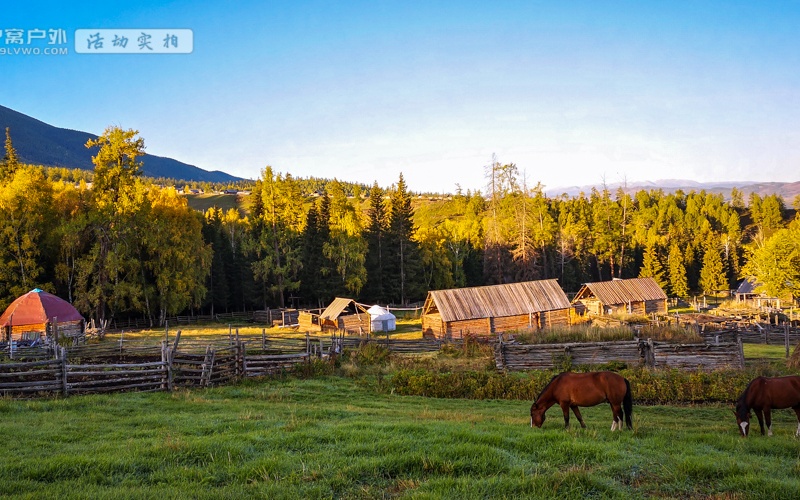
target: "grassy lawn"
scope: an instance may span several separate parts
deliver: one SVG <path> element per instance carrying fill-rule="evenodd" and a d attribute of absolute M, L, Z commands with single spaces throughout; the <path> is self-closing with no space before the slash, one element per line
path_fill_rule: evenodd
<path fill-rule="evenodd" d="M 529 401 L 447 400 L 377 393 L 350 378 L 327 377 L 304 380 L 295 379 L 248 381 L 236 386 L 171 393 L 134 393 L 33 401 L 0 400 L 0 422 L 5 460 L 0 461 L 0 496 L 23 497 L 101 498 L 172 497 L 371 498 L 390 496 L 424 498 L 549 497 L 572 498 L 601 497 L 621 498 L 719 496 L 742 498 L 800 498 L 800 441 L 792 436 L 796 426 L 789 411 L 776 412 L 773 438 L 740 438 L 728 407 L 634 407 L 634 432 L 610 433 L 610 410 L 604 405 L 582 411 L 589 429 L 563 430 L 559 409 L 551 409 L 543 430 L 528 427 Z"/>
<path fill-rule="evenodd" d="M 758 344 L 753 344 L 745 343 L 743 346 L 744 354 L 746 359 L 753 359 L 757 358 L 771 360 L 778 360 L 785 361 L 786 358 L 785 346 Z M 790 346 L 790 354 L 793 352 L 794 346 Z"/>
<path fill-rule="evenodd" d="M 190 208 L 203 212 L 207 211 L 210 207 L 216 207 L 226 211 L 232 208 L 239 210 L 241 214 L 245 209 L 243 201 L 239 196 L 222 194 L 204 193 L 206 194 L 188 194 L 184 195 L 188 202 Z"/>
<path fill-rule="evenodd" d="M 168 332 L 169 338 L 174 340 L 176 333 L 180 330 L 182 339 L 189 339 L 198 340 L 227 337 L 229 333 L 229 325 L 220 323 L 211 324 L 171 325 Z M 305 332 L 293 327 L 281 328 L 243 322 L 237 323 L 230 323 L 230 328 L 234 335 L 238 328 L 239 336 L 252 337 L 260 337 L 263 331 L 269 336 L 305 337 Z M 390 333 L 391 338 L 408 339 L 422 339 L 421 324 L 420 319 L 397 319 L 396 324 L 396 331 Z M 105 336 L 105 340 L 118 341 L 121 334 L 126 339 L 152 340 L 158 342 L 165 339 L 165 328 L 155 328 L 122 333 L 118 332 L 109 333 Z M 323 335 L 320 331 L 311 334 L 315 336 Z"/>

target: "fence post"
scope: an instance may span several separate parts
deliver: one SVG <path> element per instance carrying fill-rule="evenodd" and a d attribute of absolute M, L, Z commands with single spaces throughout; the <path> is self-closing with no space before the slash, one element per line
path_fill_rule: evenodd
<path fill-rule="evenodd" d="M 239 340 L 239 330 L 238 326 L 235 330 L 235 340 L 238 344 Z"/>
<path fill-rule="evenodd" d="M 170 365 L 171 367 L 172 360 L 174 357 L 176 351 L 177 353 L 178 346 L 181 336 L 182 331 L 178 329 L 175 340 L 173 344 L 172 350 L 170 354 Z"/>
<path fill-rule="evenodd" d="M 506 366 L 505 359 L 504 345 L 503 338 L 503 334 L 499 332 L 498 337 L 498 341 L 496 357 L 496 363 L 498 370 L 505 370 Z"/>
<path fill-rule="evenodd" d="M 787 321 L 785 324 L 784 322 L 785 338 L 785 346 L 786 358 L 788 359 L 790 355 L 790 350 L 789 329 L 789 324 Z"/>
<path fill-rule="evenodd" d="M 266 350 L 266 339 L 265 328 L 262 328 L 262 335 L 261 346 L 261 350 L 264 351 Z"/>
<path fill-rule="evenodd" d="M 743 345 L 741 337 L 737 337 L 737 340 L 739 351 L 740 368 L 744 369 L 745 365 L 743 349 Z"/>
<path fill-rule="evenodd" d="M 655 354 L 654 343 L 652 339 L 648 337 L 646 344 L 646 365 L 652 368 L 656 367 L 655 366 Z"/>
<path fill-rule="evenodd" d="M 61 347 L 61 358 L 62 380 L 62 391 L 64 397 L 68 396 L 67 368 L 67 356 L 65 347 Z"/>
<path fill-rule="evenodd" d="M 162 349 L 161 356 L 163 373 L 161 389 L 170 392 L 172 391 L 171 355 L 169 345 L 167 339 L 162 342 Z"/>
<path fill-rule="evenodd" d="M 206 351 L 203 364 L 201 365 L 202 373 L 201 371 L 200 386 L 203 387 L 208 387 L 210 382 L 212 366 L 213 366 L 213 351 L 210 345 L 208 345 Z"/>
<path fill-rule="evenodd" d="M 244 342 L 237 341 L 237 376 L 241 378 L 246 377 L 247 373 L 246 352 L 246 348 Z"/>

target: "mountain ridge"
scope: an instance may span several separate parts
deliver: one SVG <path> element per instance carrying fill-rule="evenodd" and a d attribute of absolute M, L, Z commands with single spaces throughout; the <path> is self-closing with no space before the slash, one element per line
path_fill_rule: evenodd
<path fill-rule="evenodd" d="M 791 203 L 794 197 L 800 195 L 800 181 L 788 182 L 734 181 L 717 181 L 705 182 L 682 179 L 662 179 L 653 181 L 641 181 L 621 183 L 611 183 L 604 186 L 613 194 L 621 187 L 625 193 L 632 194 L 642 190 L 662 190 L 666 192 L 673 192 L 680 190 L 687 192 L 704 190 L 711 193 L 725 195 L 726 199 L 730 198 L 731 189 L 735 188 L 743 192 L 745 199 L 751 193 L 755 193 L 761 196 L 776 194 L 782 196 L 787 203 Z M 545 189 L 546 195 L 552 197 L 564 194 L 574 196 L 583 193 L 588 195 L 593 188 L 599 191 L 603 190 L 603 183 L 580 186 L 567 186 Z"/>
<path fill-rule="evenodd" d="M 9 126 L 12 141 L 19 157 L 20 162 L 39 165 L 93 170 L 94 166 L 91 161 L 94 152 L 84 146 L 89 139 L 97 139 L 97 134 L 54 126 L 10 108 L 0 105 L 0 127 L 4 130 Z M 226 183 L 239 181 L 243 179 L 218 170 L 210 171 L 170 158 L 146 153 L 141 159 L 143 174 L 150 177 L 163 177 L 189 181 Z"/>

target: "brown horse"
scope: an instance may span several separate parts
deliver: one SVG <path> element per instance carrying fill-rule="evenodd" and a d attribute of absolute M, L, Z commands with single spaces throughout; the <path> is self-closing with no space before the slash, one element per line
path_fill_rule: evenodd
<path fill-rule="evenodd" d="M 764 435 L 764 420 L 766 420 L 768 435 L 772 437 L 771 422 L 771 410 L 791 408 L 795 411 L 798 419 L 798 426 L 795 435 L 800 437 L 800 376 L 788 376 L 773 378 L 760 376 L 751 381 L 745 390 L 736 402 L 734 413 L 742 436 L 747 437 L 749 430 L 750 410 L 754 411 L 758 420 L 762 435 Z"/>
<path fill-rule="evenodd" d="M 531 426 L 541 427 L 545 419 L 545 412 L 556 403 L 560 405 L 564 415 L 565 427 L 569 427 L 569 411 L 572 410 L 580 423 L 582 428 L 586 428 L 579 410 L 579 406 L 594 406 L 605 401 L 610 403 L 613 415 L 611 430 L 622 430 L 623 414 L 623 409 L 628 430 L 632 428 L 632 399 L 629 381 L 616 373 L 604 371 L 600 372 L 580 373 L 564 372 L 554 377 L 542 391 L 531 407 Z"/>

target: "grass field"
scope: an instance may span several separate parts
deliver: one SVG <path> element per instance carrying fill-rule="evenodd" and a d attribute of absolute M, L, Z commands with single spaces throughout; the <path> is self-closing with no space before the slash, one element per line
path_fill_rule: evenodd
<path fill-rule="evenodd" d="M 610 411 L 606 405 L 581 410 L 589 429 L 564 430 L 560 409 L 552 408 L 543 429 L 531 429 L 528 424 L 529 401 L 442 399 L 397 395 L 384 380 L 397 365 L 357 367 L 352 360 L 343 363 L 338 376 L 250 380 L 226 387 L 159 393 L 134 393 L 35 400 L 0 399 L 0 431 L 4 460 L 0 460 L 0 496 L 23 498 L 487 498 L 800 498 L 800 439 L 795 438 L 796 420 L 790 409 L 774 412 L 773 438 L 760 437 L 756 428 L 747 440 L 739 437 L 730 405 L 676 406 L 634 406 L 634 431 L 610 433 Z M 492 355 L 480 348 L 475 356 L 421 355 L 416 363 L 434 372 L 487 369 Z M 743 345 L 748 363 L 781 364 L 785 354 L 783 346 Z M 227 325 L 182 327 L 182 337 L 200 339 L 227 335 Z M 419 320 L 399 321 L 399 338 L 419 337 Z M 163 340 L 163 329 L 124 335 L 128 338 Z M 262 327 L 240 324 L 240 335 L 260 335 Z M 291 329 L 267 329 L 268 334 L 299 335 Z"/>
<path fill-rule="evenodd" d="M 744 354 L 746 359 L 757 359 L 780 360 L 786 360 L 786 351 L 784 346 L 757 344 L 751 344 L 745 343 L 743 346 Z M 790 350 L 790 354 L 793 352 L 794 346 Z"/>
<path fill-rule="evenodd" d="M 168 336 L 173 339 L 180 329 L 182 339 L 192 339 L 201 340 L 205 338 L 220 338 L 229 335 L 229 326 L 221 323 L 214 323 L 210 324 L 198 324 L 174 326 L 169 327 Z M 260 336 L 263 330 L 268 336 L 305 336 L 305 332 L 300 332 L 295 328 L 268 327 L 245 322 L 231 323 L 230 328 L 233 333 L 238 329 L 241 336 Z M 396 330 L 390 333 L 391 338 L 404 339 L 417 339 L 422 338 L 420 319 L 397 319 L 396 324 Z M 119 340 L 120 334 L 126 339 L 135 339 L 159 341 L 165 339 L 165 329 L 160 328 L 156 329 L 147 329 L 121 333 L 117 332 L 109 333 L 104 337 L 108 340 Z M 319 331 L 313 335 L 322 335 Z"/>
<path fill-rule="evenodd" d="M 211 207 L 221 208 L 224 212 L 232 208 L 239 210 L 243 214 L 245 209 L 244 202 L 239 196 L 232 195 L 207 193 L 205 194 L 188 194 L 184 195 L 188 202 L 190 208 L 203 212 L 207 211 Z"/>
<path fill-rule="evenodd" d="M 374 392 L 356 379 L 325 377 L 319 378 L 252 381 L 222 388 L 164 393 L 135 393 L 30 401 L 0 400 L 0 432 L 3 436 L 4 460 L 0 461 L 0 496 L 39 498 L 185 498 L 379 498 L 383 497 L 450 498 L 644 498 L 649 497 L 800 498 L 800 440 L 793 437 L 796 425 L 789 411 L 776 412 L 773 437 L 739 438 L 729 407 L 634 407 L 634 432 L 610 432 L 610 410 L 604 405 L 582 411 L 589 429 L 564 430 L 559 409 L 551 409 L 542 430 L 528 427 L 529 402 L 454 400 L 402 396 Z"/>

